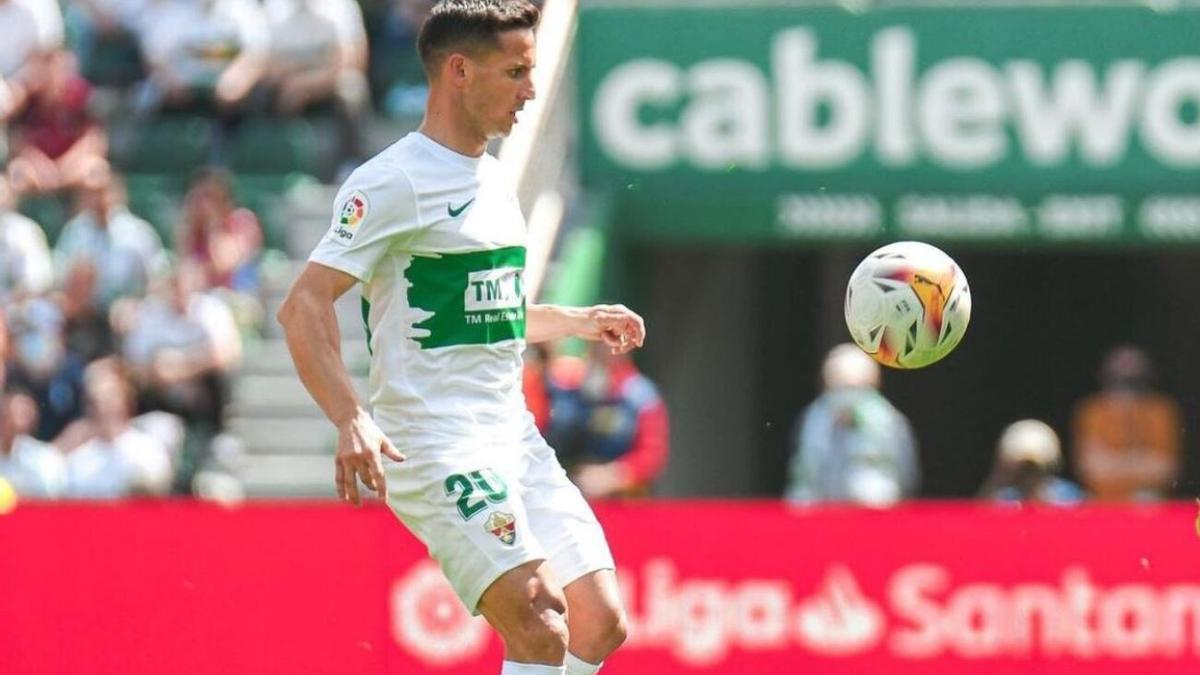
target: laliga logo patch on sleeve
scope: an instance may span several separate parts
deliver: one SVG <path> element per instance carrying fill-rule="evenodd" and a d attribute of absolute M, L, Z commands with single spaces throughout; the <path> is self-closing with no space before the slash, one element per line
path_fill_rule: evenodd
<path fill-rule="evenodd" d="M 369 210 L 369 203 L 365 194 L 357 190 L 350 193 L 341 203 L 334 218 L 330 234 L 335 241 L 347 245 L 353 242 L 358 231 L 360 225 L 365 218 Z"/>

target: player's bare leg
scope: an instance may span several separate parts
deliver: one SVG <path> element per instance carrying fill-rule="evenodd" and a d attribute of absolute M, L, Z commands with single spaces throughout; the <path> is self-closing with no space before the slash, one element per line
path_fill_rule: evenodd
<path fill-rule="evenodd" d="M 601 663 L 625 641 L 627 634 L 627 619 L 622 606 L 615 574 L 612 570 L 598 570 L 573 581 L 563 589 L 569 610 L 569 642 L 566 675 L 591 675 L 599 669 Z"/>
<path fill-rule="evenodd" d="M 505 646 L 505 663 L 501 675 L 563 673 L 563 665 L 568 642 L 567 602 L 563 590 L 552 577 L 547 563 L 543 559 L 526 563 L 506 572 L 483 593 L 478 605 L 478 610 L 501 636 Z"/>

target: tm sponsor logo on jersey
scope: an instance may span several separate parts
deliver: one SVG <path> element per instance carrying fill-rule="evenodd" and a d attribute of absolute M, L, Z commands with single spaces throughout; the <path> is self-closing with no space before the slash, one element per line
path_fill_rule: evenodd
<path fill-rule="evenodd" d="M 525 297 L 522 268 L 512 267 L 506 267 L 469 273 L 464 298 L 464 306 L 467 324 L 477 324 L 519 320 L 523 311 Z"/>
<path fill-rule="evenodd" d="M 369 203 L 365 194 L 360 191 L 354 191 L 342 202 L 335 217 L 331 233 L 335 240 L 345 244 L 352 243 L 358 231 L 360 225 L 365 218 L 369 210 Z"/>

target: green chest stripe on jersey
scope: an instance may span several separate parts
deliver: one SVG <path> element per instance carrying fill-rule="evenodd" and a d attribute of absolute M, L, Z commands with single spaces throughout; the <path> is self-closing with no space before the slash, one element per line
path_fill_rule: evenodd
<path fill-rule="evenodd" d="M 361 304 L 360 308 L 363 324 L 366 334 L 367 345 L 369 354 L 373 356 L 372 341 L 372 332 L 369 323 L 369 317 L 371 305 L 365 296 L 360 296 Z"/>
<path fill-rule="evenodd" d="M 430 312 L 434 315 L 416 324 L 415 328 L 429 330 L 429 336 L 415 338 L 423 349 L 449 346 L 490 344 L 525 337 L 525 294 L 523 278 L 525 247 L 516 246 L 484 251 L 456 254 L 444 254 L 439 257 L 414 257 L 404 274 L 410 285 L 408 291 L 409 305 L 413 308 Z"/>

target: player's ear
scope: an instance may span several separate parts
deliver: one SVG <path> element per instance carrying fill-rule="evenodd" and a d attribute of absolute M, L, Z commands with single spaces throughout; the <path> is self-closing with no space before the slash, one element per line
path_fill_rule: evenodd
<path fill-rule="evenodd" d="M 443 66 L 443 75 L 452 84 L 460 86 L 466 82 L 468 78 L 468 71 L 471 66 L 469 58 L 463 54 L 459 53 L 452 53 L 447 58 Z"/>

